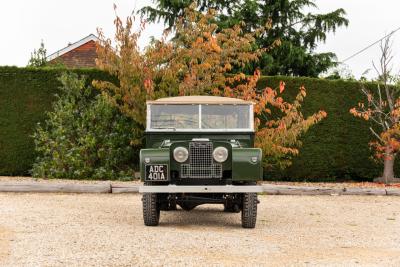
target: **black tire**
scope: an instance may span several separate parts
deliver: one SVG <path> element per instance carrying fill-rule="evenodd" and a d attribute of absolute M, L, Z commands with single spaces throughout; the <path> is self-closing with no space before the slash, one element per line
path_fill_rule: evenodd
<path fill-rule="evenodd" d="M 144 193 L 142 198 L 143 208 L 143 214 L 144 224 L 147 226 L 157 226 L 159 223 L 160 213 L 160 209 L 158 205 L 157 198 L 157 194 L 153 193 Z"/>
<path fill-rule="evenodd" d="M 243 194 L 242 205 L 243 203 L 242 210 L 242 214 L 241 218 L 242 222 L 242 227 L 245 228 L 255 228 L 257 216 L 257 206 L 258 202 L 257 195 L 256 193 L 245 193 Z"/>
<path fill-rule="evenodd" d="M 190 211 L 194 209 L 197 205 L 197 204 L 182 202 L 184 203 L 179 203 L 180 207 L 184 210 L 186 211 Z"/>

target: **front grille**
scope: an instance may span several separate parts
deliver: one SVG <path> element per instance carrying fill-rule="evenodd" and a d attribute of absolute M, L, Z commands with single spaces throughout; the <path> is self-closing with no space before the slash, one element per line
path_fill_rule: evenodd
<path fill-rule="evenodd" d="M 212 157 L 213 150 L 213 146 L 212 142 L 189 142 L 189 164 L 181 164 L 181 178 L 222 178 L 222 165 L 213 163 L 213 155 Z"/>
<path fill-rule="evenodd" d="M 190 159 L 189 157 L 190 163 L 191 165 L 201 167 L 209 167 L 211 166 L 213 162 L 213 158 L 212 154 L 213 150 L 213 144 L 210 142 L 190 142 L 189 145 L 189 153 Z"/>

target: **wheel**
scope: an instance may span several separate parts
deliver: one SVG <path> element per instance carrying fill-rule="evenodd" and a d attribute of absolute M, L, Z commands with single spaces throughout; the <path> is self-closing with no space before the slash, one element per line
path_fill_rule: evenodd
<path fill-rule="evenodd" d="M 242 214 L 241 218 L 242 222 L 242 227 L 245 228 L 254 228 L 256 224 L 257 212 L 257 206 L 258 202 L 257 195 L 256 193 L 244 193 L 242 199 Z"/>
<path fill-rule="evenodd" d="M 179 204 L 183 210 L 188 211 L 193 210 L 197 205 L 197 204 L 182 202 L 183 203 L 179 203 Z"/>
<path fill-rule="evenodd" d="M 156 226 L 159 224 L 160 210 L 160 209 L 157 202 L 157 194 L 153 193 L 144 193 L 142 198 L 143 208 L 143 214 L 144 224 L 147 226 Z"/>

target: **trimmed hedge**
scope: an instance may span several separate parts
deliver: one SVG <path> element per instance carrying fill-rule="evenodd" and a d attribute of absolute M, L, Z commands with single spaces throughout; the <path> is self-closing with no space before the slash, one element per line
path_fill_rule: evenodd
<path fill-rule="evenodd" d="M 298 92 L 299 87 L 304 85 L 307 91 L 307 95 L 304 102 L 302 110 L 304 115 L 308 116 L 321 109 L 326 111 L 328 116 L 318 124 L 311 127 L 307 133 L 301 139 L 303 143 L 299 156 L 294 158 L 292 166 L 283 171 L 265 172 L 264 178 L 270 180 L 275 179 L 297 181 L 319 181 L 360 180 L 368 181 L 380 175 L 382 166 L 374 161 L 368 144 L 372 138 L 369 128 L 370 124 L 353 116 L 348 111 L 364 98 L 360 90 L 362 85 L 358 82 L 338 80 L 330 80 L 310 78 L 284 77 L 274 76 L 276 77 L 263 77 L 258 85 L 260 89 L 266 86 L 277 87 L 280 81 L 284 81 L 287 85 L 284 94 L 285 99 L 293 99 Z M 373 84 L 367 84 L 372 89 L 377 87 Z"/>
<path fill-rule="evenodd" d="M 43 121 L 45 117 L 45 111 L 51 110 L 51 104 L 55 99 L 54 95 L 58 92 L 60 84 L 57 78 L 66 70 L 60 69 L 42 69 L 28 68 L 6 67 L 0 67 L 0 175 L 28 175 L 35 159 L 34 146 L 32 135 L 37 122 Z M 86 75 L 89 80 L 94 79 L 110 79 L 110 76 L 98 70 L 90 69 L 84 69 L 80 70 L 76 70 L 79 74 Z"/>
<path fill-rule="evenodd" d="M 263 77 L 259 83 L 259 89 L 266 86 L 277 87 L 281 80 L 285 81 L 286 87 L 284 97 L 290 100 L 296 95 L 300 86 L 304 85 L 308 91 L 304 102 L 303 111 L 306 116 L 321 109 L 328 113 L 328 117 L 318 124 L 312 127 L 302 139 L 303 143 L 299 156 L 294 159 L 292 166 L 283 171 L 265 172 L 265 178 L 269 180 L 274 179 L 280 179 L 296 181 L 302 180 L 317 181 L 329 181 L 346 179 L 363 180 L 369 180 L 380 175 L 381 169 L 372 159 L 368 144 L 371 138 L 367 123 L 354 117 L 349 113 L 349 109 L 357 104 L 361 96 L 359 82 L 333 81 L 320 79 L 283 77 L 275 77 Z M 51 104 L 60 84 L 57 79 L 63 69 L 40 69 L 9 67 L 0 67 L 0 175 L 28 175 L 35 158 L 32 135 L 36 123 L 44 120 L 45 112 L 51 109 Z M 98 70 L 90 69 L 73 70 L 86 76 L 90 79 L 102 79 L 111 80 L 110 76 Z"/>

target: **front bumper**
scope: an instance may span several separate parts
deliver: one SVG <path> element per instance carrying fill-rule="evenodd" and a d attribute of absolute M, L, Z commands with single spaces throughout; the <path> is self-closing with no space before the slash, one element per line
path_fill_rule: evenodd
<path fill-rule="evenodd" d="M 202 185 L 186 186 L 168 185 L 161 186 L 139 186 L 139 193 L 258 193 L 263 192 L 263 187 L 256 185 Z"/>

